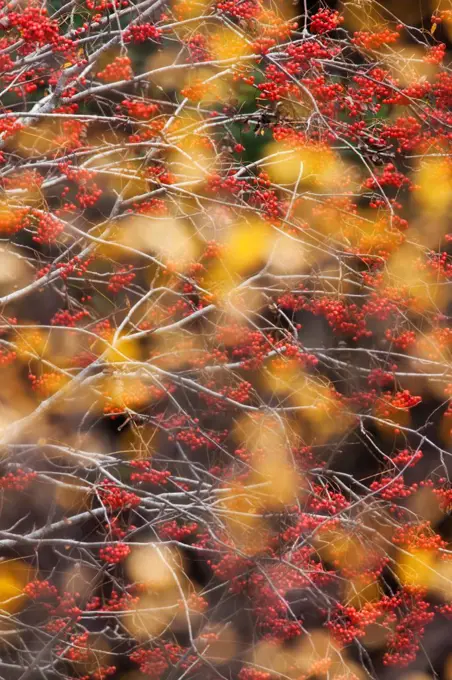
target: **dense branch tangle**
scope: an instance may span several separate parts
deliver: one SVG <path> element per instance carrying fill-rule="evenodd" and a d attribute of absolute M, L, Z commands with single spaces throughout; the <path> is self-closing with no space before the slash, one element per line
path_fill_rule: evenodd
<path fill-rule="evenodd" d="M 5 678 L 122 678 L 131 668 L 152 679 L 233 678 L 248 680 L 384 677 L 391 667 L 437 668 L 427 632 L 450 614 L 450 460 L 452 388 L 448 211 L 451 197 L 452 81 L 447 43 L 452 31 L 451 9 L 440 4 L 430 19 L 375 2 L 349 2 L 337 11 L 321 6 L 297 16 L 293 4 L 260 0 L 174 0 L 95 0 L 43 3 L 14 0 L 0 8 L 0 185 L 1 523 L 0 527 L 1 673 Z"/>

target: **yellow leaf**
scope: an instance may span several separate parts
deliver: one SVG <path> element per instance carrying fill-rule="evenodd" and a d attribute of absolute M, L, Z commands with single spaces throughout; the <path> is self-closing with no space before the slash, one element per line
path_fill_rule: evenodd
<path fill-rule="evenodd" d="M 412 550 L 410 551 L 400 552 L 397 567 L 397 573 L 400 580 L 404 585 L 415 585 L 424 587 L 428 587 L 433 583 L 434 577 L 434 569 L 436 558 L 433 551 L 425 550 Z"/>
<path fill-rule="evenodd" d="M 271 228 L 267 223 L 259 219 L 252 219 L 238 224 L 232 228 L 226 246 L 226 251 L 224 261 L 226 268 L 230 271 L 238 273 L 242 273 L 265 260 L 269 252 L 272 236 Z"/>
<path fill-rule="evenodd" d="M 278 142 L 271 142 L 265 147 L 264 152 L 263 164 L 271 179 L 276 183 L 286 185 L 294 184 L 302 177 L 304 168 L 301 151 L 298 149 L 289 149 Z"/>
<path fill-rule="evenodd" d="M 117 342 L 107 350 L 106 360 L 111 363 L 119 363 L 121 362 L 138 360 L 140 355 L 139 344 L 135 341 L 129 341 L 119 338 Z"/>
<path fill-rule="evenodd" d="M 247 42 L 244 38 L 227 28 L 221 28 L 210 36 L 209 42 L 211 51 L 215 59 L 223 60 L 232 59 L 239 59 L 239 58 L 252 53 L 252 45 Z"/>
<path fill-rule="evenodd" d="M 25 598 L 23 594 L 23 590 L 27 583 L 33 579 L 32 568 L 24 562 L 13 560 L 0 563 L 0 609 L 4 612 L 13 613 L 19 610 L 23 606 Z"/>

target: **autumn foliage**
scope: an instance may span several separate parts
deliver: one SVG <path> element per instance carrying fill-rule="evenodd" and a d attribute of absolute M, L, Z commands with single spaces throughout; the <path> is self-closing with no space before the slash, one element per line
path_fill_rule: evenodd
<path fill-rule="evenodd" d="M 450 213 L 452 206 L 452 11 L 450 4 L 346 1 L 339 5 L 258 0 L 13 0 L 0 3 L 0 677 L 24 680 L 214 680 L 344 680 L 452 677 L 450 630 L 452 611 L 452 262 Z"/>

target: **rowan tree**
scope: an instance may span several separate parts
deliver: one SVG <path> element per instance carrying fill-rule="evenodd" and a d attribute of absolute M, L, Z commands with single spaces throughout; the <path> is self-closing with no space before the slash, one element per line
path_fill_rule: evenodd
<path fill-rule="evenodd" d="M 340 5 L 261 0 L 2 0 L 0 7 L 0 490 L 0 677 L 24 680 L 146 680 L 274 680 L 452 677 L 449 634 L 452 611 L 452 487 L 451 483 L 452 401 L 451 249 L 452 145 L 452 10 L 447 0 L 437 5 L 351 0 Z"/>

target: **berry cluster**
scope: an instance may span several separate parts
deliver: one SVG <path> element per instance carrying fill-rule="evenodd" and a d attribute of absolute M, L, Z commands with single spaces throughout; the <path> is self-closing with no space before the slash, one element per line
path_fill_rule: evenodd
<path fill-rule="evenodd" d="M 336 29 L 339 25 L 343 23 L 344 19 L 339 13 L 338 11 L 329 9 L 320 9 L 317 13 L 311 16 L 310 23 L 310 32 L 318 34 L 322 34 Z"/>
<path fill-rule="evenodd" d="M 129 80 L 133 77 L 133 73 L 131 63 L 131 59 L 127 56 L 118 56 L 101 71 L 97 72 L 97 77 L 105 83 L 111 83 L 123 80 Z"/>
<path fill-rule="evenodd" d="M 118 543 L 116 544 L 109 544 L 103 547 L 99 551 L 99 555 L 100 559 L 109 564 L 117 564 L 125 560 L 129 556 L 131 549 L 129 545 L 122 543 Z"/>
<path fill-rule="evenodd" d="M 361 31 L 355 32 L 352 41 L 357 46 L 372 50 L 381 48 L 382 46 L 394 44 L 399 39 L 400 35 L 399 30 L 393 31 L 389 28 L 377 32 Z"/>
<path fill-rule="evenodd" d="M 81 310 L 75 313 L 72 313 L 67 310 L 60 310 L 52 317 L 51 321 L 51 325 L 60 326 L 71 327 L 75 327 L 78 322 L 87 317 L 89 317 L 89 312 L 86 310 Z"/>
<path fill-rule="evenodd" d="M 39 377 L 31 372 L 28 376 L 32 389 L 39 394 L 41 398 L 46 398 L 56 393 L 63 385 L 65 376 L 61 373 L 53 372 L 46 372 Z"/>
<path fill-rule="evenodd" d="M 151 462 L 138 460 L 136 461 L 131 461 L 131 466 L 139 470 L 139 472 L 133 472 L 130 477 L 131 482 L 138 482 L 149 483 L 155 485 L 163 485 L 167 484 L 168 480 L 171 476 L 171 472 L 167 470 L 156 470 L 151 468 Z"/>
<path fill-rule="evenodd" d="M 105 480 L 99 486 L 97 492 L 101 501 L 110 512 L 120 511 L 136 507 L 140 504 L 141 500 L 135 493 L 119 486 L 109 480 Z"/>
<path fill-rule="evenodd" d="M 0 489 L 7 490 L 13 490 L 21 492 L 28 488 L 33 480 L 37 477 L 37 473 L 34 471 L 26 471 L 20 468 L 19 468 L 14 472 L 9 472 L 0 478 Z"/>
<path fill-rule="evenodd" d="M 156 40 L 160 38 L 162 33 L 161 29 L 149 23 L 145 23 L 141 24 L 138 24 L 131 26 L 124 31 L 124 40 L 127 44 L 128 42 L 141 43 L 150 40 Z"/>
<path fill-rule="evenodd" d="M 122 267 L 110 277 L 107 288 L 110 292 L 117 293 L 121 290 L 129 285 L 135 278 L 136 274 L 132 271 L 134 265 L 130 265 L 127 267 Z"/>
<path fill-rule="evenodd" d="M 33 241 L 40 244 L 51 244 L 55 243 L 64 230 L 64 224 L 59 220 L 49 213 L 44 213 L 36 211 L 32 211 L 30 215 L 32 220 L 36 225 L 36 233 L 33 237 Z"/>

